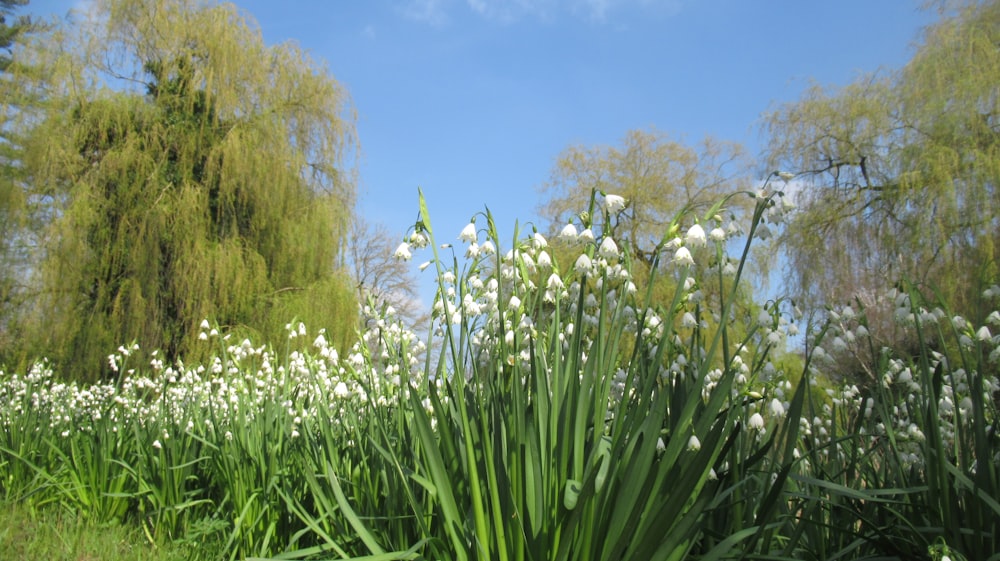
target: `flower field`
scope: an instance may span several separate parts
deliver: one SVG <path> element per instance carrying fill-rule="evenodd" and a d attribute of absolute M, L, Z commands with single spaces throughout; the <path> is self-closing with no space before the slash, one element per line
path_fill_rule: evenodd
<path fill-rule="evenodd" d="M 751 245 L 779 223 L 786 207 L 778 193 L 737 194 L 757 199 L 753 216 L 732 218 L 722 201 L 704 213 L 681 213 L 666 230 L 650 273 L 639 279 L 627 241 L 615 229 L 624 199 L 595 193 L 590 208 L 553 240 L 531 231 L 505 249 L 487 212 L 460 233 L 437 240 L 423 199 L 419 224 L 396 251 L 398 258 L 427 257 L 440 287 L 429 334 L 419 336 L 393 317 L 392 310 L 367 308 L 357 344 L 342 355 L 303 324 L 289 323 L 287 340 L 270 346 L 235 338 L 205 321 L 199 337 L 218 352 L 207 364 L 166 364 L 155 353 L 127 344 L 108 357 L 118 379 L 90 386 L 62 382 L 42 361 L 27 372 L 0 372 L 0 495 L 4 501 L 60 508 L 97 523 L 133 523 L 154 543 L 179 542 L 197 559 L 665 559 L 1000 559 L 1000 440 L 998 436 L 1000 313 L 990 314 L 986 325 L 973 325 L 904 285 L 887 293 L 897 324 L 920 341 L 915 353 L 901 357 L 877 345 L 864 311 L 848 305 L 830 310 L 822 324 L 801 326 L 793 306 L 780 300 L 759 304 L 746 297 L 744 272 Z M 842 383 L 827 374 L 835 360 L 854 350 L 870 356 L 872 384 Z M 805 356 L 783 352 L 803 340 Z M 665 300 L 653 287 L 671 287 Z M 1000 303 L 1000 286 L 987 292 Z"/>

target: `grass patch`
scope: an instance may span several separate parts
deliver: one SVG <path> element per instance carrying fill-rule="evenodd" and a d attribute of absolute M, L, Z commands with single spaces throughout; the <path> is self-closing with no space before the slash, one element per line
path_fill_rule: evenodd
<path fill-rule="evenodd" d="M 179 545 L 154 545 L 149 543 L 138 528 L 132 525 L 100 525 L 89 523 L 72 513 L 67 513 L 56 508 L 35 509 L 15 503 L 2 503 L 0 507 L 0 558 L 10 561 L 31 560 L 70 561 L 172 561 L 189 559 L 191 552 Z"/>

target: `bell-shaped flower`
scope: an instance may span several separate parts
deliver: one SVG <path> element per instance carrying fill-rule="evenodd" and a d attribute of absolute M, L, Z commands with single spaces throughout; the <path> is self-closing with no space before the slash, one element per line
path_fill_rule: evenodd
<path fill-rule="evenodd" d="M 757 237 L 762 240 L 766 240 L 772 237 L 771 231 L 766 224 L 761 223 L 758 227 L 756 234 Z"/>
<path fill-rule="evenodd" d="M 407 261 L 411 259 L 412 255 L 409 243 L 403 242 L 396 248 L 393 254 L 393 257 L 400 260 Z"/>
<path fill-rule="evenodd" d="M 681 265 L 693 265 L 694 261 L 692 256 L 690 252 L 687 248 L 682 246 L 677 249 L 674 255 L 673 259 L 674 263 Z"/>
<path fill-rule="evenodd" d="M 701 444 L 699 440 L 696 435 L 692 435 L 689 439 L 687 447 L 687 450 L 692 451 L 697 451 L 701 449 Z"/>
<path fill-rule="evenodd" d="M 769 411 L 770 415 L 776 418 L 782 417 L 785 413 L 785 409 L 784 406 L 780 400 L 776 398 L 771 400 L 769 407 Z"/>
<path fill-rule="evenodd" d="M 760 413 L 754 413 L 748 421 L 748 427 L 752 430 L 758 431 L 762 431 L 765 425 L 763 417 Z"/>
<path fill-rule="evenodd" d="M 606 211 L 613 214 L 618 212 L 624 209 L 627 201 L 621 196 L 610 194 L 606 194 L 604 200 L 604 206 Z"/>
<path fill-rule="evenodd" d="M 410 236 L 408 241 L 412 247 L 418 249 L 426 247 L 429 243 L 429 239 L 424 233 L 415 231 Z"/>
<path fill-rule="evenodd" d="M 537 256 L 537 265 L 543 269 L 547 269 L 551 268 L 552 264 L 551 256 L 544 250 L 541 250 Z"/>
<path fill-rule="evenodd" d="M 708 236 L 712 241 L 717 242 L 724 242 L 727 236 L 726 232 L 722 228 L 716 227 L 709 232 Z"/>
<path fill-rule="evenodd" d="M 580 232 L 579 237 L 580 240 L 586 242 L 594 242 L 595 240 L 594 234 L 590 228 L 587 228 Z"/>
<path fill-rule="evenodd" d="M 979 340 L 983 342 L 987 342 L 991 341 L 992 337 L 991 333 L 987 326 L 984 325 L 977 331 L 976 336 Z"/>
<path fill-rule="evenodd" d="M 681 320 L 681 328 L 695 328 L 698 324 L 697 320 L 691 312 L 685 312 Z"/>
<path fill-rule="evenodd" d="M 461 232 L 458 238 L 462 241 L 469 243 L 477 242 L 477 230 L 474 222 L 471 222 L 465 226 Z"/>
<path fill-rule="evenodd" d="M 552 273 L 549 277 L 546 285 L 547 289 L 552 290 L 561 290 L 564 288 L 564 284 L 560 276 L 556 273 Z"/>
<path fill-rule="evenodd" d="M 703 228 L 698 223 L 689 228 L 685 236 L 685 244 L 694 247 L 702 247 L 706 245 L 706 234 Z"/>
<path fill-rule="evenodd" d="M 558 236 L 559 238 L 567 240 L 574 240 L 577 238 L 578 234 L 576 227 L 572 223 L 568 223 L 567 225 L 563 227 Z"/>
<path fill-rule="evenodd" d="M 592 262 L 588 255 L 582 253 L 577 260 L 574 266 L 574 270 L 579 274 L 583 275 L 591 273 L 592 268 Z"/>
<path fill-rule="evenodd" d="M 532 239 L 532 243 L 535 248 L 539 249 L 547 247 L 547 241 L 545 237 L 539 232 L 534 232 Z"/>
<path fill-rule="evenodd" d="M 619 248 L 611 237 L 605 237 L 602 242 L 598 251 L 601 256 L 609 260 L 619 258 Z"/>

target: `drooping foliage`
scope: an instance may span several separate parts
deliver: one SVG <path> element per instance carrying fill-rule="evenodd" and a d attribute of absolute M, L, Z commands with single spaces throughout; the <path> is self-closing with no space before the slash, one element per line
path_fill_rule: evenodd
<path fill-rule="evenodd" d="M 782 238 L 788 255 L 788 286 L 809 307 L 860 301 L 874 318 L 876 308 L 893 309 L 884 293 L 900 280 L 914 281 L 926 295 L 940 294 L 959 312 L 978 321 L 983 317 L 982 291 L 997 279 L 1000 193 L 1000 50 L 1000 1 L 961 3 L 965 6 L 926 30 L 912 60 L 900 70 L 864 77 L 841 89 L 811 88 L 799 101 L 783 105 L 767 116 L 769 167 L 797 173 L 799 211 Z"/>
<path fill-rule="evenodd" d="M 64 111 L 54 112 L 32 132 L 46 157 L 36 160 L 38 181 L 57 186 L 54 215 L 38 275 L 41 295 L 30 318 L 31 340 L 40 346 L 21 352 L 49 356 L 80 376 L 92 376 L 109 350 L 135 340 L 145 349 L 161 349 L 169 358 L 198 358 L 198 325 L 204 318 L 275 343 L 285 336 L 284 326 L 293 319 L 328 329 L 328 340 L 342 344 L 353 331 L 356 303 L 340 261 L 354 199 L 353 180 L 345 162 L 352 145 L 351 118 L 344 89 L 294 45 L 265 46 L 258 29 L 231 5 L 214 5 L 186 0 L 99 0 L 79 27 L 72 54 L 81 72 L 60 77 L 88 87 L 72 90 Z"/>
<path fill-rule="evenodd" d="M 22 164 L 23 142 L 18 124 L 30 120 L 42 99 L 34 84 L 38 69 L 26 55 L 26 45 L 34 40 L 46 28 L 35 18 L 17 14 L 18 9 L 22 9 L 28 4 L 28 0 L 0 0 L 0 350 L 19 337 L 12 320 L 23 304 L 27 288 L 25 278 L 30 262 L 30 249 L 33 242 L 30 232 L 33 201 L 25 188 L 26 174 Z"/>
<path fill-rule="evenodd" d="M 32 29 L 32 23 L 30 18 L 23 16 L 17 18 L 10 22 L 7 20 L 13 16 L 15 8 L 24 6 L 28 4 L 28 0 L 0 0 L 0 49 L 7 52 L 0 55 L 0 71 L 4 71 L 12 64 L 13 60 L 10 54 L 13 46 L 21 40 L 21 36 Z"/>

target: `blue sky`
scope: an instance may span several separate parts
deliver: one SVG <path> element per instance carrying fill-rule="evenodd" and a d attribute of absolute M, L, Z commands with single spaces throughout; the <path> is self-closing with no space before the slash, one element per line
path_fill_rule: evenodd
<path fill-rule="evenodd" d="M 452 241 L 472 215 L 488 206 L 507 233 L 515 221 L 534 221 L 540 199 L 536 188 L 548 179 L 555 157 L 570 144 L 615 145 L 629 129 L 654 127 L 693 144 L 706 135 L 744 143 L 753 155 L 762 150 L 758 118 L 774 104 L 795 100 L 812 81 L 827 85 L 846 85 L 861 73 L 901 66 L 910 58 L 919 30 L 934 19 L 934 13 L 919 11 L 917 0 L 282 0 L 240 0 L 235 3 L 258 21 L 267 43 L 294 41 L 326 64 L 352 97 L 363 158 L 360 164 L 360 210 L 371 222 L 382 222 L 400 233 L 417 218 L 417 186 L 426 194 L 439 242 Z M 28 12 L 63 13 L 75 3 L 71 0 L 31 0 Z M 421 277 L 425 302 L 430 299 L 431 277 Z"/>

